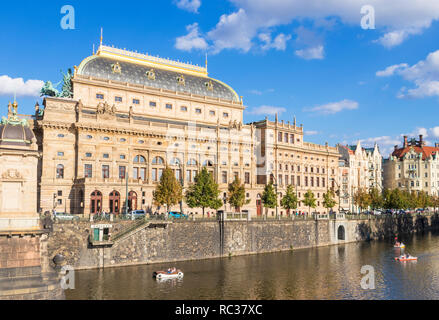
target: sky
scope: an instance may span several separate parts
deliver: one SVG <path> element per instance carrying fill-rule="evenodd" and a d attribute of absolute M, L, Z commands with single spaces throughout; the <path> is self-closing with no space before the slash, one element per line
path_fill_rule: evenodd
<path fill-rule="evenodd" d="M 292 121 L 296 115 L 298 125 L 303 123 L 306 141 L 322 144 L 355 144 L 360 140 L 363 146 L 372 146 L 377 142 L 384 157 L 388 157 L 394 146 L 402 143 L 402 135 L 413 137 L 423 134 L 429 145 L 439 142 L 438 104 L 439 94 L 439 0 L 172 0 L 150 1 L 49 1 L 41 2 L 24 0 L 2 3 L 0 14 L 0 116 L 7 115 L 7 105 L 16 95 L 20 114 L 32 114 L 37 101 L 42 104 L 39 91 L 43 83 L 49 80 L 56 84 L 62 80 L 62 74 L 92 54 L 93 44 L 98 48 L 101 26 L 104 34 L 104 44 L 204 66 L 207 53 L 209 76 L 227 83 L 245 100 L 244 122 L 248 123 L 269 117 L 272 121 L 277 112 L 280 120 Z"/>

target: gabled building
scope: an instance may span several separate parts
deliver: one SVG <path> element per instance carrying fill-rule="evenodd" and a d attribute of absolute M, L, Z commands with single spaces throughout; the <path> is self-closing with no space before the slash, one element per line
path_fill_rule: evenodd
<path fill-rule="evenodd" d="M 341 208 L 347 211 L 357 211 L 358 209 L 355 205 L 353 199 L 354 194 L 360 189 L 364 189 L 368 191 L 373 188 L 377 188 L 381 191 L 383 187 L 382 184 L 382 156 L 380 153 L 378 145 L 376 143 L 373 148 L 362 148 L 360 141 L 354 146 L 337 145 L 340 156 L 338 184 L 341 191 L 340 196 L 341 204 Z"/>
<path fill-rule="evenodd" d="M 413 139 L 409 140 L 405 135 L 402 147 L 395 146 L 394 150 L 390 157 L 384 161 L 384 187 L 392 189 L 397 188 L 408 191 L 424 191 L 431 195 L 439 195 L 439 143 L 436 143 L 435 146 L 427 146 L 421 134 L 419 140 Z"/>

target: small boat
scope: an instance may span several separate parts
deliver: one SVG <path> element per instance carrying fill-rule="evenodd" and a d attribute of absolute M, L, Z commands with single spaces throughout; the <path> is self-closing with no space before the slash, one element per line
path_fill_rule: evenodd
<path fill-rule="evenodd" d="M 172 272 L 170 271 L 157 271 L 153 273 L 153 277 L 154 277 L 159 280 L 168 279 L 173 279 L 177 278 L 179 279 L 183 278 L 184 275 L 182 271 L 178 269 L 176 269 L 176 270 Z"/>
<path fill-rule="evenodd" d="M 417 261 L 418 258 L 416 257 L 414 257 L 410 255 L 406 256 L 407 255 L 403 255 L 399 257 L 395 257 L 395 260 L 398 261 Z"/>
<path fill-rule="evenodd" d="M 402 243 L 396 242 L 394 246 L 394 248 L 405 248 L 405 245 Z"/>

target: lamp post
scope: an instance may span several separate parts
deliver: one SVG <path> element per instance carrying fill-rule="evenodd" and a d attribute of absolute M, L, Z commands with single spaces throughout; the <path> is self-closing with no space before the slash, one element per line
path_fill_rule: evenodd
<path fill-rule="evenodd" d="M 335 179 L 336 178 L 331 178 L 330 181 L 332 181 L 337 185 L 338 191 L 338 199 L 339 197 L 338 206 L 339 211 L 338 209 L 339 214 L 341 211 L 341 191 L 340 186 Z"/>
<path fill-rule="evenodd" d="M 276 218 L 277 220 L 279 216 L 278 213 L 278 188 L 277 179 L 273 176 L 275 175 L 271 174 L 272 177 L 275 182 L 273 185 L 275 187 L 276 199 Z"/>

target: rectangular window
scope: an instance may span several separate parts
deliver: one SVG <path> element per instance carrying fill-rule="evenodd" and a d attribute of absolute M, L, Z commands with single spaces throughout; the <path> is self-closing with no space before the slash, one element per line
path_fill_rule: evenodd
<path fill-rule="evenodd" d="M 229 116 L 229 114 L 227 113 L 223 113 L 223 117 L 226 118 L 230 117 Z"/>
<path fill-rule="evenodd" d="M 282 175 L 279 175 L 278 180 L 279 180 L 278 183 L 279 185 L 283 185 L 283 182 Z"/>
<path fill-rule="evenodd" d="M 109 165 L 103 165 L 102 168 L 102 178 L 106 179 L 110 178 L 110 174 Z"/>
<path fill-rule="evenodd" d="M 322 178 L 322 187 L 325 188 L 326 187 L 325 184 L 325 178 Z"/>
<path fill-rule="evenodd" d="M 211 116 L 215 116 L 215 111 L 211 111 L 213 110 L 209 111 L 209 113 Z"/>
<path fill-rule="evenodd" d="M 288 133 L 285 133 L 284 136 L 285 139 L 285 143 L 288 143 L 288 135 L 289 137 Z"/>
<path fill-rule="evenodd" d="M 163 169 L 159 169 L 158 172 L 158 179 L 160 182 L 163 173 Z"/>
<path fill-rule="evenodd" d="M 152 171 L 152 181 L 157 182 L 157 169 L 153 168 Z"/>
<path fill-rule="evenodd" d="M 146 181 L 146 168 L 140 168 L 140 178 L 142 181 Z"/>
<path fill-rule="evenodd" d="M 288 186 L 289 184 L 289 176 L 287 175 L 285 175 L 285 185 Z"/>
<path fill-rule="evenodd" d="M 200 108 L 196 108 L 195 111 L 195 113 L 200 114 L 202 113 L 202 110 Z"/>
<path fill-rule="evenodd" d="M 291 179 L 291 185 L 295 186 L 294 176 L 292 174 Z"/>
<path fill-rule="evenodd" d="M 186 106 L 182 106 L 181 109 L 181 111 L 186 112 L 188 111 L 186 110 L 188 110 Z"/>
<path fill-rule="evenodd" d="M 122 102 L 122 97 L 116 96 L 115 98 L 115 102 L 120 102 L 118 103 Z"/>
<path fill-rule="evenodd" d="M 278 142 L 282 142 L 282 138 L 283 136 L 281 132 L 279 132 L 278 135 Z"/>
<path fill-rule="evenodd" d="M 245 174 L 245 184 L 250 184 L 250 174 L 251 173 L 247 172 Z"/>
<path fill-rule="evenodd" d="M 166 109 L 172 110 L 173 107 L 172 104 L 166 104 Z"/>
<path fill-rule="evenodd" d="M 240 179 L 239 178 L 239 173 L 238 172 L 234 172 L 234 180 Z"/>
<path fill-rule="evenodd" d="M 305 187 L 308 187 L 308 177 L 305 177 Z"/>
<path fill-rule="evenodd" d="M 314 187 L 314 177 L 311 177 L 311 187 Z"/>
<path fill-rule="evenodd" d="M 64 152 L 59 152 L 57 153 L 59 157 L 63 157 L 64 156 Z"/>
<path fill-rule="evenodd" d="M 179 170 L 175 170 L 175 177 L 176 179 L 180 184 L 181 180 L 181 170 L 177 169 Z"/>
<path fill-rule="evenodd" d="M 191 182 L 191 172 L 192 171 L 188 170 L 186 172 L 186 181 Z"/>
<path fill-rule="evenodd" d="M 103 153 L 103 158 L 105 159 L 109 159 L 109 154 L 105 153 L 104 155 Z"/>
<path fill-rule="evenodd" d="M 92 178 L 92 165 L 90 164 L 85 164 L 84 167 L 84 177 L 87 178 Z"/>
<path fill-rule="evenodd" d="M 124 166 L 119 166 L 119 179 L 125 179 L 126 177 L 126 167 Z"/>
<path fill-rule="evenodd" d="M 104 95 L 102 94 L 96 94 L 96 99 L 103 100 L 104 99 Z"/>
<path fill-rule="evenodd" d="M 301 185 L 301 181 L 300 176 L 297 176 L 297 186 L 300 187 Z"/>
<path fill-rule="evenodd" d="M 290 137 L 290 143 L 293 144 L 294 144 L 294 134 L 291 134 Z"/>
<path fill-rule="evenodd" d="M 199 171 L 196 170 L 192 171 L 192 182 L 195 182 L 195 177 L 197 176 L 198 172 Z"/>
<path fill-rule="evenodd" d="M 139 168 L 134 167 L 133 170 L 133 179 L 139 179 Z"/>
<path fill-rule="evenodd" d="M 157 102 L 151 101 L 149 103 L 150 107 L 156 107 L 157 104 L 155 103 Z"/>
<path fill-rule="evenodd" d="M 318 176 L 316 179 L 316 183 L 317 187 L 320 187 L 320 179 Z"/>
<path fill-rule="evenodd" d="M 57 199 L 58 205 L 62 205 L 62 199 L 58 199 L 58 201 Z"/>
<path fill-rule="evenodd" d="M 92 157 L 92 153 L 86 153 L 86 157 L 88 158 Z"/>
<path fill-rule="evenodd" d="M 133 99 L 133 104 L 138 105 L 140 104 L 140 100 L 138 99 Z"/>
<path fill-rule="evenodd" d="M 224 171 L 222 173 L 222 183 L 224 183 L 224 184 L 228 182 L 227 179 L 227 173 L 228 172 Z"/>
<path fill-rule="evenodd" d="M 58 196 L 62 196 L 63 193 L 62 190 L 58 190 Z"/>

